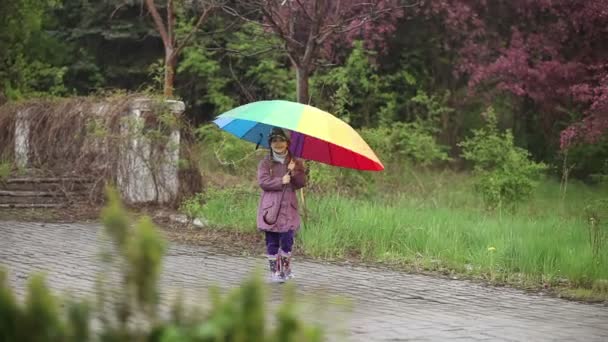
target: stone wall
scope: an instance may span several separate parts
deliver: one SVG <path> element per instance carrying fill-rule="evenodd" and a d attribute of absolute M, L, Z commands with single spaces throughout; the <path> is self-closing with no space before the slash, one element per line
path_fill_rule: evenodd
<path fill-rule="evenodd" d="M 171 202 L 177 197 L 179 186 L 178 170 L 180 135 L 178 128 L 168 132 L 168 144 L 161 149 L 153 149 L 149 140 L 144 135 L 133 135 L 124 146 L 120 148 L 115 180 L 124 200 L 129 203 L 144 203 L 148 202 L 167 203 Z M 14 148 L 15 164 L 22 169 L 27 169 L 30 164 L 29 157 L 30 153 L 30 127 L 28 119 L 29 115 L 36 115 L 29 109 L 24 109 L 16 114 Z M 149 112 L 154 104 L 153 100 L 145 98 L 138 98 L 131 101 L 129 108 L 124 115 L 126 119 L 121 126 L 121 133 L 127 134 L 133 126 L 144 127 L 144 113 Z M 167 100 L 161 105 L 175 115 L 181 115 L 185 109 L 184 103 L 180 101 Z M 103 115 L 105 106 L 102 102 L 95 111 L 97 115 Z M 96 146 L 101 150 L 107 146 Z"/>

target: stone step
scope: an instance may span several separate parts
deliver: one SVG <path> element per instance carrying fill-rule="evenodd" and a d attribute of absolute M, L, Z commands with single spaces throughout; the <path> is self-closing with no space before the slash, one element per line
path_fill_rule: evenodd
<path fill-rule="evenodd" d="M 62 178 L 14 177 L 6 180 L 0 184 L 0 208 L 43 208 L 64 207 L 74 202 L 85 201 L 93 184 L 91 180 L 86 178 Z"/>
<path fill-rule="evenodd" d="M 83 199 L 85 196 L 74 197 L 68 198 L 64 196 L 53 197 L 45 196 L 4 196 L 0 195 L 0 204 L 29 204 L 40 203 L 44 204 L 61 203 L 67 203 L 70 201 L 78 200 L 78 198 Z"/>
<path fill-rule="evenodd" d="M 0 183 L 0 190 L 13 191 L 74 191 L 87 190 L 92 186 L 92 182 L 90 179 L 78 178 L 12 178 Z"/>
<path fill-rule="evenodd" d="M 0 203 L 0 209 L 9 209 L 30 208 L 57 208 L 66 207 L 68 203 L 33 203 L 29 204 L 23 203 Z"/>
<path fill-rule="evenodd" d="M 0 197 L 69 197 L 78 194 L 74 192 L 50 191 L 34 191 L 20 190 L 14 191 L 4 190 L 0 190 Z"/>

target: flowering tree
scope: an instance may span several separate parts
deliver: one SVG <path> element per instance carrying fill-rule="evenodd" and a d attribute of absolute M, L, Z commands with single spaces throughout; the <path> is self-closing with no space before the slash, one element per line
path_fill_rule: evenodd
<path fill-rule="evenodd" d="M 595 142 L 608 128 L 608 36 L 605 31 L 608 24 L 608 0 L 567 1 L 509 0 L 486 1 L 482 0 L 450 0 L 433 2 L 428 8 L 429 13 L 442 15 L 447 26 L 452 32 L 451 42 L 459 49 L 460 63 L 457 68 L 458 72 L 469 75 L 470 88 L 478 89 L 488 85 L 532 101 L 538 108 L 545 128 L 550 130 L 559 122 L 564 122 L 569 126 L 561 132 L 561 147 L 565 148 L 577 141 Z M 572 119 L 578 113 L 578 118 Z"/>
<path fill-rule="evenodd" d="M 404 5 L 398 0 L 247 0 L 241 0 L 239 10 L 225 7 L 228 12 L 245 20 L 252 21 L 257 21 L 267 29 L 276 34 L 282 42 L 282 47 L 292 63 L 296 71 L 297 85 L 297 102 L 309 103 L 309 93 L 308 89 L 309 77 L 316 65 L 321 59 L 330 60 L 335 58 L 335 47 L 351 42 L 355 39 L 363 38 L 369 47 L 381 47 L 387 34 L 391 33 L 395 28 L 396 20 L 404 14 Z"/>

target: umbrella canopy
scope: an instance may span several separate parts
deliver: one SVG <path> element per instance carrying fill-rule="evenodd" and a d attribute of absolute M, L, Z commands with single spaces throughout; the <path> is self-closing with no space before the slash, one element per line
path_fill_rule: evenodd
<path fill-rule="evenodd" d="M 331 114 L 309 105 L 283 100 L 253 102 L 233 109 L 218 116 L 214 121 L 218 127 L 240 138 L 269 148 L 268 143 L 268 137 L 273 127 L 279 127 L 292 131 L 291 136 L 290 152 L 297 157 L 316 161 L 330 165 L 361 170 L 381 171 L 385 168 L 369 146 L 351 126 Z"/>

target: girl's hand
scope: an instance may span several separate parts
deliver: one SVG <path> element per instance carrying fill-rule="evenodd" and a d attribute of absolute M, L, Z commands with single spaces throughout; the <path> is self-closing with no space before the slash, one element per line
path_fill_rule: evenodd
<path fill-rule="evenodd" d="M 287 174 L 282 177 L 282 184 L 289 184 L 291 180 L 291 176 L 288 174 Z"/>

